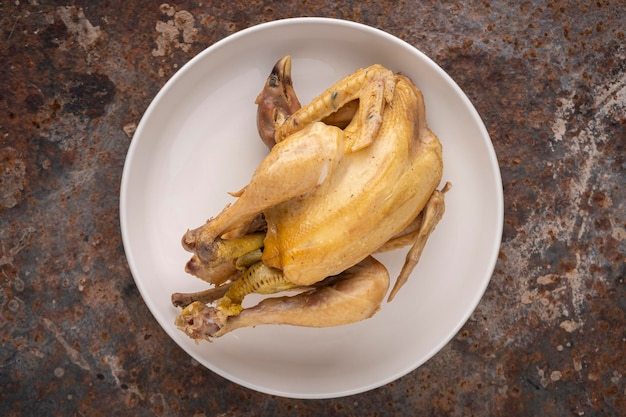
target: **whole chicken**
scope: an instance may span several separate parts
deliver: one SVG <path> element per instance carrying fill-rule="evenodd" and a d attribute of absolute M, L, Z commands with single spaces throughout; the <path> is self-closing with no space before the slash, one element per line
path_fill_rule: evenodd
<path fill-rule="evenodd" d="M 173 294 L 172 303 L 183 308 L 176 320 L 177 326 L 192 338 L 211 340 L 238 328 L 266 324 L 285 324 L 316 327 L 343 325 L 371 317 L 379 308 L 390 286 L 387 269 L 371 255 L 379 252 L 411 245 L 404 266 L 388 298 L 392 299 L 407 279 L 419 259 L 427 239 L 444 213 L 444 195 L 450 184 L 438 191 L 443 169 L 441 143 L 426 125 L 424 100 L 420 91 L 409 78 L 378 65 L 360 69 L 336 83 L 302 108 L 296 95 L 291 78 L 291 58 L 287 56 L 277 62 L 258 97 L 257 128 L 262 139 L 271 150 L 256 169 L 248 185 L 232 195 L 237 199 L 200 227 L 186 232 L 182 240 L 183 247 L 194 254 L 185 269 L 213 285 L 208 290 L 191 294 Z M 285 294 L 266 298 L 254 306 L 243 308 L 242 302 L 249 293 L 274 295 Z"/>

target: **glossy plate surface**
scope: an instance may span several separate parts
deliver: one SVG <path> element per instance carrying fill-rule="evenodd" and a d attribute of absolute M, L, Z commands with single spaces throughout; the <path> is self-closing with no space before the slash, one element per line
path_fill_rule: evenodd
<path fill-rule="evenodd" d="M 120 204 L 121 228 L 128 261 L 137 285 L 150 311 L 173 340 L 199 363 L 231 381 L 265 393 L 294 398 L 330 398 L 359 393 L 384 385 L 415 369 L 439 351 L 458 332 L 477 305 L 490 280 L 500 245 L 503 220 L 503 199 L 500 173 L 491 140 L 476 110 L 453 80 L 425 55 L 403 41 L 381 31 L 351 22 L 319 18 L 298 18 L 262 24 L 237 33 L 213 45 L 190 61 L 165 85 L 145 113 L 131 143 L 123 173 Z M 335 328 L 316 329 L 285 326 L 264 326 L 238 330 L 212 343 L 195 343 L 173 326 L 177 311 L 170 303 L 171 293 L 206 289 L 205 283 L 183 272 L 190 255 L 181 248 L 180 239 L 187 229 L 199 226 L 233 200 L 226 192 L 242 189 L 267 151 L 256 134 L 254 101 L 275 61 L 286 53 L 292 56 L 294 85 L 302 103 L 306 103 L 330 85 L 359 68 L 379 63 L 410 76 L 425 95 L 428 124 L 441 140 L 444 152 L 444 180 L 454 185 L 446 198 L 446 214 L 427 244 L 419 266 L 392 303 L 385 303 L 373 318 L 351 325 Z M 404 261 L 405 250 L 377 256 L 388 268 L 393 281 Z"/>

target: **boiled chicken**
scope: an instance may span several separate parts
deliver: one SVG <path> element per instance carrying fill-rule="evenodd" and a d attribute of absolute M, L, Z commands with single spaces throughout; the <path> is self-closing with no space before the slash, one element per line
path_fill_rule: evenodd
<path fill-rule="evenodd" d="M 212 340 L 238 328 L 267 324 L 285 324 L 314 327 L 343 325 L 369 318 L 378 311 L 389 287 L 388 271 L 372 254 L 410 245 L 405 264 L 388 297 L 389 302 L 406 281 L 417 263 L 428 238 L 444 213 L 444 196 L 448 183 L 439 191 L 443 171 L 442 146 L 426 124 L 424 97 L 410 79 L 377 64 L 356 71 L 333 85 L 304 107 L 300 107 L 291 79 L 291 59 L 287 56 L 278 61 L 256 101 L 258 105 L 257 124 L 260 135 L 271 151 L 256 169 L 248 185 L 232 195 L 237 199 L 200 227 L 187 231 L 182 240 L 183 247 L 193 254 L 185 270 L 213 285 L 201 293 L 172 295 L 174 304 L 183 308 L 176 320 L 177 326 L 193 339 Z M 243 299 L 252 292 L 269 296 L 254 306 L 243 308 Z"/>

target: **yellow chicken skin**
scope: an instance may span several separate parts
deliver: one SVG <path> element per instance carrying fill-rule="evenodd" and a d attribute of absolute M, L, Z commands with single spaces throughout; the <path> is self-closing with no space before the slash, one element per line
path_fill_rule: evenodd
<path fill-rule="evenodd" d="M 366 319 L 377 311 L 389 287 L 389 278 L 385 267 L 370 256 L 378 251 L 411 245 L 404 268 L 389 297 L 393 298 L 418 261 L 427 239 L 443 215 L 445 186 L 441 192 L 436 190 L 443 176 L 442 145 L 426 124 L 423 95 L 408 78 L 376 64 L 359 70 L 336 83 L 304 107 L 295 110 L 297 99 L 291 85 L 291 59 L 285 56 L 276 65 L 257 101 L 259 135 L 272 150 L 257 168 L 249 184 L 235 195 L 237 200 L 203 225 L 184 234 L 182 245 L 194 254 L 186 270 L 216 286 L 202 293 L 173 295 L 173 304 L 184 307 L 175 323 L 192 338 L 211 340 L 237 328 L 266 324 L 288 324 L 315 327 L 335 326 Z M 242 300 L 248 293 L 275 294 L 287 290 L 298 291 L 296 295 L 266 299 L 254 307 L 243 309 Z M 274 80 L 288 80 L 288 86 L 281 87 Z M 281 108 L 279 117 L 266 117 L 277 114 L 276 106 Z M 267 132 L 274 133 L 274 146 Z M 280 106 L 281 100 L 292 106 Z"/>
<path fill-rule="evenodd" d="M 371 254 L 392 237 L 403 230 L 420 212 L 441 180 L 442 172 L 441 146 L 436 137 L 426 128 L 424 120 L 419 120 L 421 95 L 405 77 L 389 75 L 397 80 L 391 108 L 388 103 L 376 135 L 368 135 L 365 140 L 371 140 L 371 145 L 352 152 L 353 143 L 361 138 L 346 138 L 345 133 L 339 136 L 344 140 L 343 154 L 338 159 L 322 163 L 321 172 L 327 166 L 326 178 L 307 196 L 288 200 L 265 211 L 268 227 L 263 258 L 265 264 L 282 270 L 288 280 L 300 285 L 310 285 L 328 276 L 338 274 Z M 370 67 L 369 72 L 383 72 L 382 67 Z M 337 129 L 325 125 L 324 131 Z"/>

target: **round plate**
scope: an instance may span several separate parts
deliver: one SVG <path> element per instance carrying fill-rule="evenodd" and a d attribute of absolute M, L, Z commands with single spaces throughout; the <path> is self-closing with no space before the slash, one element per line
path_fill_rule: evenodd
<path fill-rule="evenodd" d="M 219 375 L 251 389 L 275 395 L 298 398 L 331 398 L 364 392 L 390 382 L 417 368 L 441 349 L 458 332 L 477 305 L 491 277 L 499 249 L 503 222 L 503 200 L 500 173 L 491 140 L 476 110 L 454 81 L 425 55 L 408 44 L 380 30 L 350 22 L 321 18 L 297 18 L 262 24 L 234 34 L 203 51 L 182 68 L 157 95 L 139 124 L 127 155 L 121 187 L 120 216 L 124 244 L 130 268 L 146 304 L 165 331 L 194 359 Z M 441 140 L 444 154 L 444 179 L 453 185 L 446 197 L 446 213 L 426 246 L 421 260 L 408 282 L 391 303 L 384 303 L 375 317 L 350 325 L 321 329 L 286 326 L 263 326 L 241 329 L 212 342 L 195 343 L 173 325 L 178 311 L 170 302 L 171 293 L 204 290 L 208 285 L 183 271 L 190 254 L 181 249 L 180 239 L 187 229 L 198 227 L 233 200 L 226 192 L 239 190 L 247 184 L 256 166 L 268 152 L 256 134 L 256 98 L 277 58 L 291 54 L 294 85 L 302 103 L 307 103 L 333 83 L 358 69 L 377 63 L 410 76 L 425 95 L 428 124 Z M 379 255 L 394 280 L 404 262 L 405 250 Z"/>

